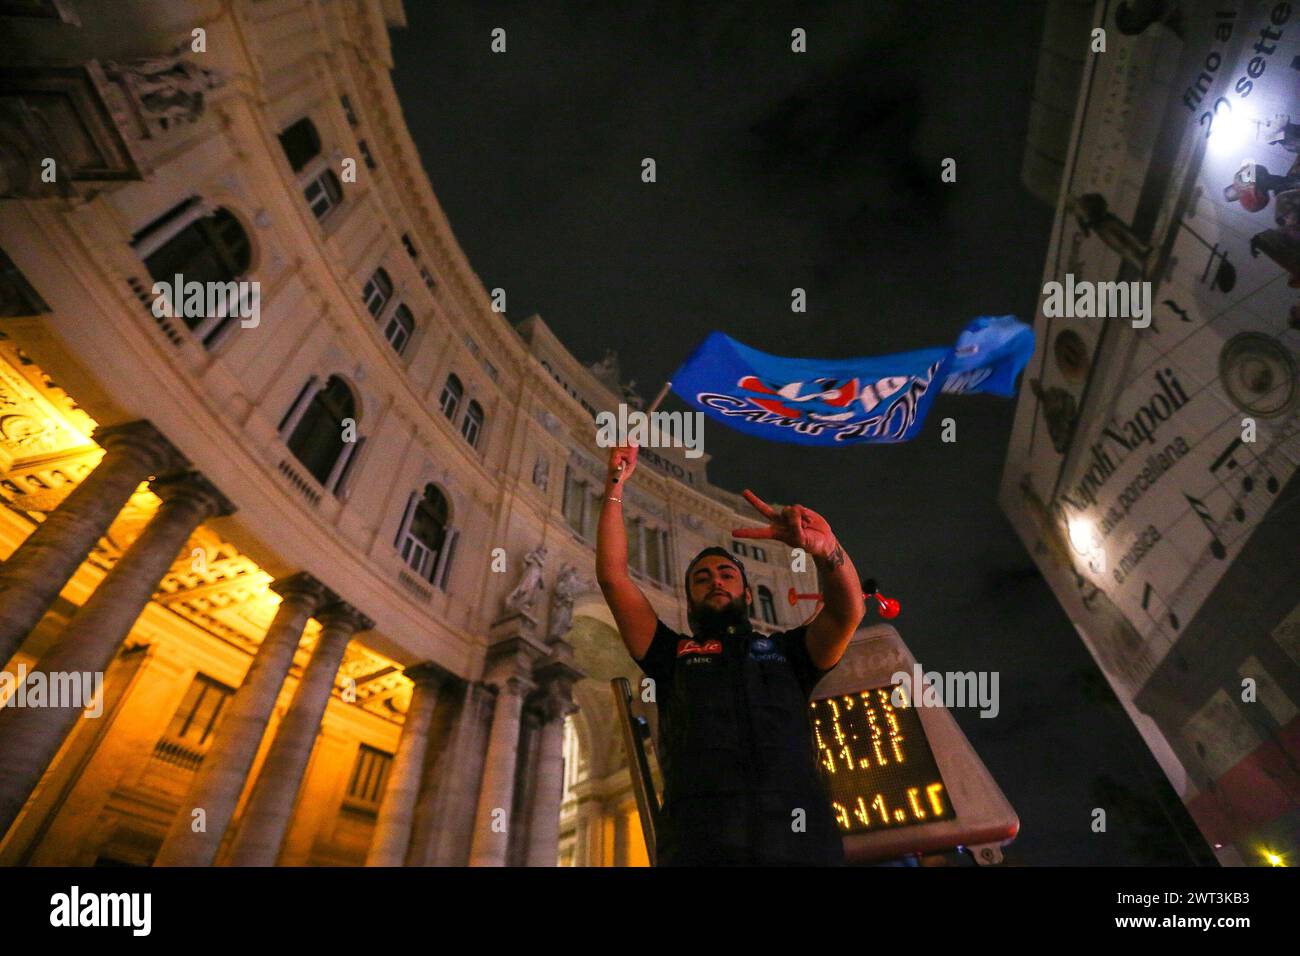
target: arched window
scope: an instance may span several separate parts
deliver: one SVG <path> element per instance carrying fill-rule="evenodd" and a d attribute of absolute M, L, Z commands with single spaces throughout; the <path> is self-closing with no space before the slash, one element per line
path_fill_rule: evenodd
<path fill-rule="evenodd" d="M 382 268 L 378 268 L 367 282 L 363 290 L 363 301 L 369 313 L 376 318 L 381 314 L 386 305 L 392 297 L 394 288 L 389 274 Z"/>
<path fill-rule="evenodd" d="M 414 318 L 410 310 L 403 304 L 399 304 L 393 311 L 386 322 L 383 334 L 396 353 L 401 356 L 414 331 Z"/>
<path fill-rule="evenodd" d="M 356 400 L 349 386 L 339 376 L 331 376 L 324 387 L 314 392 L 308 400 L 304 394 L 285 422 L 289 434 L 286 445 L 312 476 L 328 490 L 334 490 L 355 449 L 356 442 L 344 442 L 345 419 L 356 419 Z"/>
<path fill-rule="evenodd" d="M 446 498 L 436 486 L 431 483 L 426 485 L 422 494 L 411 496 L 395 544 L 404 563 L 421 577 L 445 589 L 446 580 L 458 533 L 450 529 L 450 509 Z"/>
<path fill-rule="evenodd" d="M 143 260 L 151 278 L 172 288 L 179 273 L 183 284 L 198 282 L 208 289 L 208 283 L 224 284 L 240 280 L 246 275 L 251 263 L 251 247 L 248 235 L 238 220 L 224 207 L 203 216 L 198 200 L 190 200 L 169 214 L 137 238 L 135 246 L 145 254 Z M 173 310 L 206 348 L 212 348 L 238 317 L 229 306 L 212 313 L 189 314 L 182 301 L 171 303 Z M 171 235 L 159 242 L 169 231 Z"/>
<path fill-rule="evenodd" d="M 767 623 L 772 624 L 776 624 L 777 620 L 774 601 L 771 591 L 763 585 L 759 585 L 757 589 L 758 599 L 762 620 Z"/>
<path fill-rule="evenodd" d="M 341 185 L 336 175 L 330 169 L 324 169 L 311 180 L 304 190 L 304 195 L 313 213 L 318 220 L 323 219 L 328 213 L 343 202 Z"/>
<path fill-rule="evenodd" d="M 310 118 L 303 117 L 284 129 L 279 135 L 279 140 L 291 167 L 295 173 L 300 172 L 309 161 L 320 154 L 322 146 L 321 140 L 314 124 Z"/>
<path fill-rule="evenodd" d="M 464 392 L 463 386 L 455 374 L 450 374 L 448 378 L 440 397 L 440 407 L 448 419 L 454 420 L 460 402 Z"/>
<path fill-rule="evenodd" d="M 477 401 L 471 400 L 467 407 L 466 414 L 461 426 L 462 433 L 471 446 L 476 447 L 484 422 L 484 414 L 482 408 Z"/>

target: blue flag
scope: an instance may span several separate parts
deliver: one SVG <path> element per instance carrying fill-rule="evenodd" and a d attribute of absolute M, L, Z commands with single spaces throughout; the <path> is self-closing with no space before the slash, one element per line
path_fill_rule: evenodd
<path fill-rule="evenodd" d="M 720 332 L 712 332 L 672 376 L 672 390 L 690 405 L 737 430 L 772 440 L 827 446 L 861 442 L 899 442 L 914 438 L 936 394 L 942 392 L 1014 395 L 1016 379 L 1034 351 L 1034 330 L 1013 316 L 979 317 L 968 324 L 953 347 L 932 348 L 885 356 L 844 359 L 802 359 L 774 356 L 752 349 Z"/>

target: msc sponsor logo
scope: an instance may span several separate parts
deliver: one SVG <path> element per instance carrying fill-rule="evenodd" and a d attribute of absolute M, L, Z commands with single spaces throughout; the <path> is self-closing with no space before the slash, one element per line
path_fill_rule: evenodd
<path fill-rule="evenodd" d="M 681 639 L 678 644 L 676 657 L 681 657 L 689 655 L 716 655 L 722 652 L 722 642 L 714 638 L 701 643 L 691 639 Z"/>

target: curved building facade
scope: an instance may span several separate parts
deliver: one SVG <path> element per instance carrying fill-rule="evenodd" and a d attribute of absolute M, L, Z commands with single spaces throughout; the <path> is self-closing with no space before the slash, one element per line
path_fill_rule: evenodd
<path fill-rule="evenodd" d="M 390 79 L 389 30 L 404 23 L 396 0 L 93 4 L 50 0 L 0 15 L 9 64 L 0 73 L 0 622 L 0 696 L 0 860 L 2 864 L 630 865 L 645 859 L 608 681 L 637 675 L 594 583 L 594 533 L 606 451 L 596 446 L 595 413 L 630 400 L 613 358 L 582 364 L 536 316 L 514 325 L 497 310 L 457 244 L 407 131 Z M 666 624 L 686 629 L 681 576 L 688 558 L 708 544 L 744 548 L 760 628 L 800 623 L 784 594 L 814 589 L 814 573 L 792 573 L 789 549 L 732 543 L 729 529 L 752 521 L 738 496 L 708 484 L 705 463 L 674 449 L 645 449 L 626 504 L 633 571 Z"/>

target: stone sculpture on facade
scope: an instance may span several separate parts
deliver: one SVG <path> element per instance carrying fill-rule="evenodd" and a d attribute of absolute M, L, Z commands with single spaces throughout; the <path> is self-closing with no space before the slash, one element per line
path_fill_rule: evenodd
<path fill-rule="evenodd" d="M 613 389 L 617 389 L 621 372 L 617 352 L 607 348 L 601 360 L 591 362 L 586 365 L 587 369 L 600 381 Z"/>
<path fill-rule="evenodd" d="M 544 545 L 540 545 L 525 555 L 524 562 L 525 567 L 516 586 L 505 599 L 506 614 L 516 613 L 531 617 L 531 613 L 538 591 L 544 590 L 543 576 L 543 568 L 547 550 Z"/>
<path fill-rule="evenodd" d="M 572 626 L 573 608 L 576 596 L 590 587 L 589 583 L 580 576 L 575 566 L 566 563 L 562 568 L 553 587 L 552 598 L 551 625 L 548 634 L 548 641 L 554 641 L 562 639 Z"/>
<path fill-rule="evenodd" d="M 179 50 L 167 56 L 106 63 L 106 73 L 126 89 L 143 120 L 150 129 L 165 132 L 177 125 L 196 121 L 203 112 L 205 94 L 224 83 L 221 72 L 202 67 L 181 56 Z"/>

